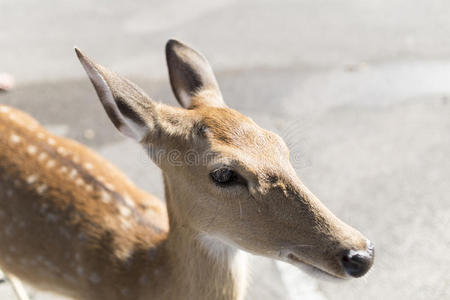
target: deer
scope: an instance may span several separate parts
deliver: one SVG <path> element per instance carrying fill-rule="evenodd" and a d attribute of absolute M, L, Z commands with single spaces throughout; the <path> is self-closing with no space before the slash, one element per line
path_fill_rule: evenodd
<path fill-rule="evenodd" d="M 166 203 L 136 187 L 121 171 L 86 147 L 70 140 L 51 135 L 28 115 L 4 106 L 0 106 L 0 179 L 0 245 L 0 266 L 5 272 L 38 287 L 78 299 L 244 299 L 248 283 L 248 256 L 252 254 L 283 261 L 312 272 L 340 279 L 358 278 L 366 274 L 374 263 L 374 245 L 358 231 L 335 216 L 300 180 L 290 162 L 289 148 L 280 136 L 260 127 L 251 119 L 226 105 L 211 66 L 203 55 L 179 41 L 172 39 L 166 43 L 166 57 L 171 88 L 181 107 L 176 107 L 152 100 L 143 90 L 128 80 L 93 61 L 76 47 L 77 56 L 88 76 L 107 115 L 119 132 L 137 142 L 162 172 Z"/>

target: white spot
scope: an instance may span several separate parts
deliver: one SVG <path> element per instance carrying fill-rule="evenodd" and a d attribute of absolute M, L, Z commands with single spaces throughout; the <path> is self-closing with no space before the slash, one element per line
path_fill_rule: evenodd
<path fill-rule="evenodd" d="M 65 148 L 61 146 L 60 145 L 57 149 L 57 152 L 61 155 L 65 155 L 67 153 Z"/>
<path fill-rule="evenodd" d="M 29 264 L 29 263 L 28 259 L 24 258 L 20 258 L 20 260 L 19 260 L 22 265 L 26 265 L 25 266 Z"/>
<path fill-rule="evenodd" d="M 46 260 L 45 262 L 44 260 L 44 265 L 45 263 L 46 267 L 54 271 L 58 271 L 59 269 L 58 267 L 54 265 L 51 261 Z"/>
<path fill-rule="evenodd" d="M 86 163 L 85 162 L 84 167 L 89 170 L 93 169 L 93 165 L 90 163 Z"/>
<path fill-rule="evenodd" d="M 57 163 L 53 160 L 49 160 L 46 165 L 47 168 L 53 168 L 56 164 Z"/>
<path fill-rule="evenodd" d="M 42 203 L 40 209 L 40 211 L 42 214 L 46 212 L 48 208 L 48 204 L 46 203 Z"/>
<path fill-rule="evenodd" d="M 127 296 L 128 296 L 130 292 L 128 288 L 122 288 L 120 291 L 122 295 Z"/>
<path fill-rule="evenodd" d="M 38 185 L 37 190 L 38 194 L 42 195 L 47 189 L 47 185 L 45 184 L 43 184 L 39 186 Z"/>
<path fill-rule="evenodd" d="M 139 280 L 139 284 L 141 285 L 145 285 L 148 284 L 149 280 L 148 276 L 147 275 L 144 275 L 140 276 Z"/>
<path fill-rule="evenodd" d="M 9 119 L 12 120 L 16 120 L 16 119 L 15 115 L 11 113 L 10 115 L 9 113 Z"/>
<path fill-rule="evenodd" d="M 72 276 L 68 274 L 64 273 L 63 276 L 64 280 L 75 283 L 77 280 Z"/>
<path fill-rule="evenodd" d="M 131 214 L 131 210 L 125 206 L 121 205 L 116 206 L 118 207 L 119 211 L 120 212 L 122 216 L 127 217 Z"/>
<path fill-rule="evenodd" d="M 44 160 L 48 157 L 47 153 L 43 152 L 39 154 L 38 159 L 39 161 L 43 161 Z"/>
<path fill-rule="evenodd" d="M 68 169 L 66 166 L 62 166 L 60 169 L 60 172 L 63 173 L 67 173 Z"/>
<path fill-rule="evenodd" d="M 15 134 L 11 134 L 11 137 L 10 138 L 13 143 L 17 143 L 20 142 L 21 138 L 17 135 Z"/>
<path fill-rule="evenodd" d="M 78 235 L 78 239 L 81 241 L 83 241 L 87 239 L 88 238 L 86 234 L 82 232 L 81 231 Z"/>
<path fill-rule="evenodd" d="M 105 183 L 105 187 L 112 191 L 115 191 L 115 187 L 111 184 L 109 183 Z"/>
<path fill-rule="evenodd" d="M 33 174 L 29 176 L 28 176 L 26 180 L 28 184 L 34 184 L 32 183 L 36 182 L 39 177 L 37 174 Z"/>
<path fill-rule="evenodd" d="M 13 232 L 13 226 L 10 224 L 8 224 L 5 228 L 5 230 L 4 230 L 7 235 L 11 235 Z"/>
<path fill-rule="evenodd" d="M 126 196 L 125 194 L 124 199 L 128 206 L 133 207 L 135 207 L 135 204 L 131 198 L 127 195 Z"/>
<path fill-rule="evenodd" d="M 52 138 L 48 138 L 47 142 L 48 140 L 48 144 L 53 145 L 57 144 L 56 143 L 56 141 Z"/>
<path fill-rule="evenodd" d="M 76 169 L 72 169 L 69 175 L 69 176 L 70 179 L 74 179 L 77 175 L 78 173 Z"/>
<path fill-rule="evenodd" d="M 36 154 L 37 150 L 36 146 L 31 145 L 27 147 L 27 152 L 31 155 L 32 155 Z"/>
<path fill-rule="evenodd" d="M 83 184 L 84 184 L 84 182 L 81 178 L 77 178 L 75 182 L 75 184 L 79 186 Z"/>
<path fill-rule="evenodd" d="M 1 106 L 0 109 L 1 114 L 2 113 L 6 113 L 10 112 L 10 108 L 9 107 Z"/>
<path fill-rule="evenodd" d="M 39 139 L 44 139 L 45 135 L 41 132 L 39 132 L 38 131 L 37 136 Z"/>
<path fill-rule="evenodd" d="M 109 203 L 111 200 L 111 195 L 108 193 L 104 191 L 102 191 L 101 196 L 101 200 L 105 203 Z"/>
<path fill-rule="evenodd" d="M 71 232 L 67 229 L 62 227 L 60 227 L 58 231 L 59 231 L 61 235 L 63 235 L 66 239 L 71 240 L 72 234 L 71 236 Z"/>
<path fill-rule="evenodd" d="M 91 185 L 87 185 L 85 186 L 86 190 L 86 191 L 91 192 L 93 190 L 93 186 Z"/>
<path fill-rule="evenodd" d="M 14 185 L 17 187 L 21 186 L 21 184 L 20 180 L 16 179 L 15 181 L 14 179 Z"/>
<path fill-rule="evenodd" d="M 132 226 L 131 222 L 126 219 L 122 218 L 120 218 L 121 224 L 122 229 L 127 230 L 131 228 Z"/>
<path fill-rule="evenodd" d="M 58 215 L 49 213 L 50 214 L 47 214 L 46 218 L 48 222 L 54 222 L 58 221 L 59 217 Z"/>
<path fill-rule="evenodd" d="M 96 273 L 94 272 L 90 274 L 89 279 L 92 283 L 96 284 L 101 282 L 101 277 Z"/>
<path fill-rule="evenodd" d="M 97 177 L 98 181 L 103 182 L 105 178 L 103 176 L 99 176 Z"/>

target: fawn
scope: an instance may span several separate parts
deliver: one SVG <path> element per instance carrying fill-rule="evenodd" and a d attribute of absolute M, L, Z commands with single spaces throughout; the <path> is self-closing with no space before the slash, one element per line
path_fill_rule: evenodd
<path fill-rule="evenodd" d="M 175 40 L 169 40 L 166 46 L 166 55 L 172 89 L 182 109 L 155 102 L 134 84 L 92 61 L 79 50 L 75 50 L 113 124 L 119 131 L 139 142 L 162 171 L 165 189 L 166 207 L 154 197 L 139 190 L 119 171 L 88 149 L 72 141 L 52 136 L 26 115 L 7 107 L 1 107 L 0 122 L 1 141 L 0 166 L 2 173 L 0 200 L 0 265 L 4 270 L 37 286 L 82 299 L 244 299 L 246 286 L 246 252 L 285 261 L 300 267 L 306 265 L 339 278 L 361 277 L 370 269 L 374 258 L 374 246 L 363 235 L 334 216 L 300 181 L 289 161 L 289 149 L 280 137 L 261 128 L 249 118 L 226 106 L 211 67 L 203 56 L 191 48 Z"/>

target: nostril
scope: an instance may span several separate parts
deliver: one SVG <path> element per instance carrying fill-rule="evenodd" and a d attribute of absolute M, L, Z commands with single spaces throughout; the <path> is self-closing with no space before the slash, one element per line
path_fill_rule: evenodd
<path fill-rule="evenodd" d="M 341 258 L 342 264 L 347 274 L 353 277 L 360 277 L 367 273 L 371 266 L 373 261 L 373 252 L 368 249 L 367 251 L 358 251 L 350 250 L 345 253 Z"/>

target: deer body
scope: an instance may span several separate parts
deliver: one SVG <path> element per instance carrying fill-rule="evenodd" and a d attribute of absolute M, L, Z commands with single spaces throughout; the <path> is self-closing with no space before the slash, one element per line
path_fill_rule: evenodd
<path fill-rule="evenodd" d="M 154 102 L 134 84 L 92 61 L 76 49 L 78 57 L 90 78 L 109 117 L 118 130 L 139 142 L 162 171 L 165 186 L 166 206 L 154 197 L 140 190 L 112 165 L 82 145 L 50 134 L 25 113 L 0 105 L 0 268 L 43 289 L 48 289 L 80 299 L 211 299 L 238 300 L 244 298 L 246 285 L 246 252 L 282 260 L 298 266 L 308 265 L 318 272 L 322 271 L 339 278 L 358 277 L 365 274 L 373 263 L 373 245 L 357 231 L 334 216 L 299 180 L 289 161 L 289 150 L 280 137 L 261 128 L 250 119 L 226 106 L 211 68 L 203 56 L 180 42 L 172 40 L 167 43 L 166 54 L 172 88 L 182 109 Z"/>

